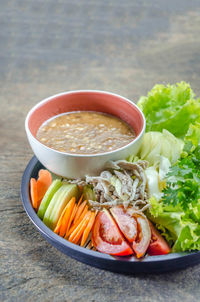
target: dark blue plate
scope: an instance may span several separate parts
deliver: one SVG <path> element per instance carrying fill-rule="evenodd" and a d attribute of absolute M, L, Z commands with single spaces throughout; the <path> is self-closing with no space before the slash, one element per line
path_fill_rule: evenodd
<path fill-rule="evenodd" d="M 37 178 L 39 169 L 43 168 L 42 164 L 38 161 L 36 157 L 33 157 L 27 166 L 22 177 L 21 188 L 21 197 L 23 204 L 25 210 L 30 219 L 47 241 L 65 254 L 79 261 L 99 268 L 121 273 L 127 273 L 131 274 L 140 273 L 161 273 L 185 268 L 196 264 L 200 262 L 200 252 L 176 253 L 160 256 L 148 256 L 141 260 L 136 259 L 134 256 L 130 257 L 115 257 L 84 248 L 71 243 L 57 235 L 52 231 L 39 219 L 31 205 L 29 191 L 29 182 L 31 177 Z"/>

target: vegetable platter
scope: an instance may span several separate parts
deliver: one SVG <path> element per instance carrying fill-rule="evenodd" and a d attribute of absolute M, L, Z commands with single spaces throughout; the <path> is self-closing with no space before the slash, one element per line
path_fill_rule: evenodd
<path fill-rule="evenodd" d="M 100 268 L 123 273 L 154 273 L 180 269 L 200 262 L 200 176 L 199 172 L 200 164 L 200 101 L 195 96 L 189 84 L 182 82 L 175 85 L 157 85 L 150 91 L 146 97 L 141 97 L 137 104 L 145 115 L 147 124 L 146 132 L 143 138 L 142 144 L 137 154 L 126 159 L 110 162 L 100 175 L 87 176 L 83 179 L 61 179 L 46 170 L 35 157 L 29 162 L 23 176 L 21 186 L 21 196 L 24 207 L 29 217 L 45 238 L 53 245 L 64 253 L 80 261 Z"/>

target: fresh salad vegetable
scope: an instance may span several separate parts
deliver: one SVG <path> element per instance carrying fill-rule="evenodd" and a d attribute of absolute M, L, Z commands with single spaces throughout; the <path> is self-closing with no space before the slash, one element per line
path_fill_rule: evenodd
<path fill-rule="evenodd" d="M 119 256 L 125 256 L 132 255 L 133 251 L 130 246 L 125 240 L 117 224 L 108 211 L 108 210 L 104 209 L 98 213 L 97 218 L 96 218 L 92 232 L 92 242 L 96 249 L 101 252 Z"/>
<path fill-rule="evenodd" d="M 91 215 L 91 211 L 88 211 L 85 215 L 84 217 L 75 230 L 71 233 L 69 237 L 69 241 L 71 241 L 73 243 L 78 243 L 78 242 L 81 238 L 89 222 Z"/>
<path fill-rule="evenodd" d="M 44 223 L 52 229 L 54 229 L 56 225 L 63 210 L 72 197 L 76 197 L 77 198 L 79 194 L 79 189 L 77 185 L 73 184 L 63 184 L 54 195 L 50 202 L 49 206 L 48 206 L 43 219 Z"/>
<path fill-rule="evenodd" d="M 73 209 L 75 205 L 76 198 L 75 197 L 71 197 L 73 198 L 68 202 L 61 215 L 58 221 L 55 229 L 54 230 L 55 233 L 59 233 L 59 234 L 62 238 L 66 233 L 68 226 L 70 218 L 72 214 Z"/>
<path fill-rule="evenodd" d="M 88 223 L 84 231 L 83 232 L 81 242 L 81 246 L 84 246 L 85 243 L 88 238 L 89 235 L 92 229 L 93 225 L 95 221 L 96 212 L 92 212 L 90 216 L 90 218 Z"/>
<path fill-rule="evenodd" d="M 41 201 L 43 198 L 48 189 L 52 182 L 52 178 L 51 174 L 48 170 L 42 169 L 41 168 L 38 174 L 38 179 L 31 178 L 30 183 L 30 189 L 32 204 L 34 209 L 38 209 L 38 208 L 40 205 Z"/>
<path fill-rule="evenodd" d="M 134 240 L 132 246 L 137 258 L 143 257 L 146 252 L 149 246 L 151 238 L 151 231 L 148 220 L 147 219 L 144 215 L 137 215 L 136 217 L 138 228 L 138 235 L 135 241 Z"/>
<path fill-rule="evenodd" d="M 137 227 L 137 223 L 136 219 L 132 216 L 125 210 L 123 206 L 115 206 L 110 209 L 110 211 L 112 215 L 117 223 L 121 231 L 128 241 L 131 242 L 135 241 L 137 234 L 138 229 Z"/>
<path fill-rule="evenodd" d="M 169 244 L 163 238 L 150 221 L 149 222 L 149 223 L 151 231 L 151 240 L 147 251 L 149 255 L 153 256 L 156 255 L 161 255 L 168 254 L 170 251 L 171 250 Z"/>
<path fill-rule="evenodd" d="M 41 201 L 51 184 L 52 182 L 52 177 L 51 173 L 47 170 L 44 169 L 40 169 L 39 174 L 38 172 L 37 186 L 38 200 Z"/>
<path fill-rule="evenodd" d="M 180 156 L 183 150 L 184 145 L 184 141 L 181 139 L 177 138 L 167 130 L 163 129 L 162 132 L 155 131 L 151 131 L 144 134 L 143 140 L 139 151 L 137 155 L 138 157 L 139 158 L 143 160 L 147 160 L 150 166 L 152 166 L 160 163 L 160 157 L 162 156 L 168 159 L 172 164 L 176 162 Z"/>
<path fill-rule="evenodd" d="M 167 175 L 167 180 L 166 187 L 163 192 L 164 192 L 163 200 L 162 200 L 165 205 L 171 205 L 174 207 L 178 206 L 186 211 L 193 207 L 197 207 L 200 201 L 200 184 L 199 186 L 200 178 L 200 145 L 194 151 L 189 153 L 186 157 L 179 159 L 176 164 L 171 167 Z"/>
<path fill-rule="evenodd" d="M 36 179 L 32 178 L 30 180 L 30 193 L 31 197 L 32 205 L 34 209 L 37 209 L 38 205 L 38 198 L 37 187 L 37 183 Z"/>
<path fill-rule="evenodd" d="M 146 131 L 157 131 L 162 132 L 163 128 L 167 130 L 177 137 L 180 138 L 184 138 L 188 131 L 191 126 L 200 121 L 200 99 L 195 99 L 195 95 L 191 88 L 189 84 L 184 82 L 180 82 L 175 85 L 155 85 L 145 98 L 143 95 L 139 100 L 137 104 L 143 112 L 146 118 Z"/>
<path fill-rule="evenodd" d="M 166 187 L 163 191 L 163 198 L 159 201 L 154 197 L 150 199 L 151 207 L 149 211 L 151 220 L 158 225 L 158 227 L 162 230 L 162 234 L 166 237 L 170 236 L 174 242 L 173 251 L 182 251 L 200 249 L 200 172 L 200 145 L 198 147 L 187 155 L 187 156 L 180 159 L 170 169 L 166 179 Z"/>
<path fill-rule="evenodd" d="M 45 212 L 53 196 L 60 187 L 61 187 L 62 183 L 60 179 L 55 179 L 50 186 L 44 196 L 41 202 L 37 213 L 40 218 L 43 219 Z"/>
<path fill-rule="evenodd" d="M 195 123 L 190 125 L 187 133 L 185 136 L 185 141 L 187 144 L 190 143 L 189 145 L 190 147 L 192 143 L 193 146 L 198 146 L 198 145 L 200 142 L 200 122 L 198 122 L 196 121 Z"/>
<path fill-rule="evenodd" d="M 149 246 L 151 238 L 151 230 L 147 218 L 139 212 L 134 211 L 132 208 L 125 209 L 123 206 L 116 206 L 110 209 L 110 210 L 117 223 L 119 228 L 130 244 L 131 242 L 131 246 L 137 257 L 137 258 L 141 258 L 146 252 Z"/>

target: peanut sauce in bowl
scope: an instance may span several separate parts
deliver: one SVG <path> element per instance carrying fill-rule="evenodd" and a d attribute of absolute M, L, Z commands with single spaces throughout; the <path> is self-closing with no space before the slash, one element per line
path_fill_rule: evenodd
<path fill-rule="evenodd" d="M 52 118 L 43 123 L 39 129 L 36 136 L 39 141 L 50 148 L 54 149 L 61 152 L 80 154 L 95 154 L 107 152 L 120 148 L 130 143 L 136 136 L 134 131 L 127 123 L 116 117 L 111 115 L 98 112 L 86 111 L 78 111 L 76 112 L 70 112 L 59 115 Z"/>
<path fill-rule="evenodd" d="M 79 90 L 65 92 L 52 96 L 41 101 L 32 108 L 27 115 L 25 123 L 25 128 L 30 145 L 35 155 L 42 164 L 46 168 L 57 175 L 71 179 L 76 178 L 81 178 L 87 175 L 98 175 L 105 167 L 110 160 L 126 159 L 130 156 L 136 155 L 140 147 L 145 130 L 145 117 L 139 108 L 132 102 L 126 98 L 119 95 L 108 92 L 95 90 Z"/>

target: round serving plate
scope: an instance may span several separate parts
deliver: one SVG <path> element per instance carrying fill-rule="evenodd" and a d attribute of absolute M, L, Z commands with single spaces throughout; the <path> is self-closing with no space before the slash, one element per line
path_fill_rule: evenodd
<path fill-rule="evenodd" d="M 49 229 L 39 218 L 32 207 L 30 199 L 29 188 L 29 182 L 31 177 L 37 178 L 38 172 L 43 167 L 36 157 L 34 156 L 27 165 L 22 178 L 21 187 L 21 197 L 23 204 L 25 210 L 30 219 L 46 240 L 63 253 L 79 261 L 98 268 L 116 272 L 133 274 L 138 273 L 161 273 L 181 269 L 200 263 L 200 251 L 196 252 L 180 253 L 172 253 L 167 255 L 157 256 L 147 256 L 141 260 L 137 259 L 133 256 L 129 257 L 115 257 L 84 248 L 74 244 L 62 238 Z"/>

